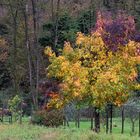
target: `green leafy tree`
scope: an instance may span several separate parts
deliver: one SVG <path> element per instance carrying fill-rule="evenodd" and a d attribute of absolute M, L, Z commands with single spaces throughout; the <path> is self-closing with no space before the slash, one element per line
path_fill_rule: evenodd
<path fill-rule="evenodd" d="M 18 117 L 19 119 L 21 124 L 22 110 L 23 112 L 22 107 L 22 102 L 23 102 L 21 98 L 17 95 L 15 96 L 11 99 L 8 101 L 9 110 L 11 111 L 15 118 L 16 121 L 17 119 Z"/>

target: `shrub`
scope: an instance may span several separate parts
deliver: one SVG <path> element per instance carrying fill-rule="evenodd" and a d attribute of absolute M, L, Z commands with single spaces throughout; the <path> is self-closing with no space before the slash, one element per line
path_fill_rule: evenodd
<path fill-rule="evenodd" d="M 63 115 L 62 111 L 54 109 L 53 110 L 45 111 L 47 110 L 36 111 L 33 115 L 31 121 L 33 124 L 44 125 L 44 126 L 53 127 L 57 127 L 63 124 Z"/>

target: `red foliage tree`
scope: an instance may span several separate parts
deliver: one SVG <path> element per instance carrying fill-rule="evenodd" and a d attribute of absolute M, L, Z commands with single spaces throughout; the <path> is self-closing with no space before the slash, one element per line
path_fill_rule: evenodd
<path fill-rule="evenodd" d="M 129 42 L 129 40 L 133 40 L 137 42 L 140 42 L 140 33 L 136 30 L 134 17 L 132 16 L 127 15 L 124 11 L 118 11 L 116 15 L 114 16 L 111 12 L 107 11 L 101 11 L 97 12 L 97 21 L 95 26 L 92 31 L 92 32 L 96 32 L 97 34 L 101 35 L 102 38 L 105 44 L 113 51 L 117 51 L 119 45 L 121 45 L 123 46 Z"/>

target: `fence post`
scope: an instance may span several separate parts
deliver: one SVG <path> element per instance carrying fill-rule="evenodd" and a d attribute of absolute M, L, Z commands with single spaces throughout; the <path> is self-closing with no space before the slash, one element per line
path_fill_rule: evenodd
<path fill-rule="evenodd" d="M 4 105 L 3 103 L 2 110 L 2 116 L 1 119 L 3 123 L 4 120 Z"/>
<path fill-rule="evenodd" d="M 93 111 L 93 107 L 92 106 L 90 111 L 91 117 L 91 130 L 93 130 L 93 119 L 94 115 Z"/>
<path fill-rule="evenodd" d="M 64 115 L 63 117 L 63 121 L 64 129 L 66 126 L 66 119 Z"/>
<path fill-rule="evenodd" d="M 78 109 L 78 114 L 77 118 L 78 116 L 77 120 L 78 122 L 77 121 L 78 125 L 77 123 L 79 129 L 80 127 L 80 109 Z"/>
<path fill-rule="evenodd" d="M 112 133 L 112 119 L 113 109 L 113 105 L 111 103 L 110 108 L 110 133 Z"/>
<path fill-rule="evenodd" d="M 13 116 L 11 112 L 11 124 L 13 121 Z"/>
<path fill-rule="evenodd" d="M 140 136 L 140 111 L 139 113 L 139 138 Z"/>
<path fill-rule="evenodd" d="M 108 133 L 109 127 L 109 120 L 108 117 L 109 119 L 108 114 L 108 103 L 106 106 L 106 133 Z"/>
<path fill-rule="evenodd" d="M 124 131 L 124 107 L 122 107 L 121 115 L 122 121 L 122 128 L 121 132 L 123 135 Z"/>

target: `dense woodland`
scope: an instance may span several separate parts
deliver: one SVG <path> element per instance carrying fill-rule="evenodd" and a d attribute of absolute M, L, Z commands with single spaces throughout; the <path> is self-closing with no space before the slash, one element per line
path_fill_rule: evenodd
<path fill-rule="evenodd" d="M 132 58 L 135 57 L 139 58 L 140 26 L 140 0 L 0 0 L 0 109 L 9 109 L 14 112 L 18 110 L 27 115 L 31 115 L 35 111 L 42 110 L 39 114 L 43 114 L 51 108 L 62 108 L 61 112 L 51 109 L 52 114 L 58 113 L 60 121 L 57 125 L 61 122 L 61 115 L 69 104 L 74 104 L 78 110 L 85 107 L 93 109 L 94 107 L 95 112 L 93 116 L 95 116 L 95 127 L 97 132 L 100 130 L 99 121 L 100 110 L 114 106 L 121 106 L 125 103 L 130 105 L 139 104 L 139 93 L 140 69 L 139 64 Z M 133 96 L 128 97 L 128 93 L 133 93 Z M 121 56 L 127 54 L 125 58 Z M 91 46 L 100 46 L 95 48 Z M 104 50 L 104 46 L 108 46 Z M 131 100 L 127 103 L 126 103 L 129 99 Z"/>

